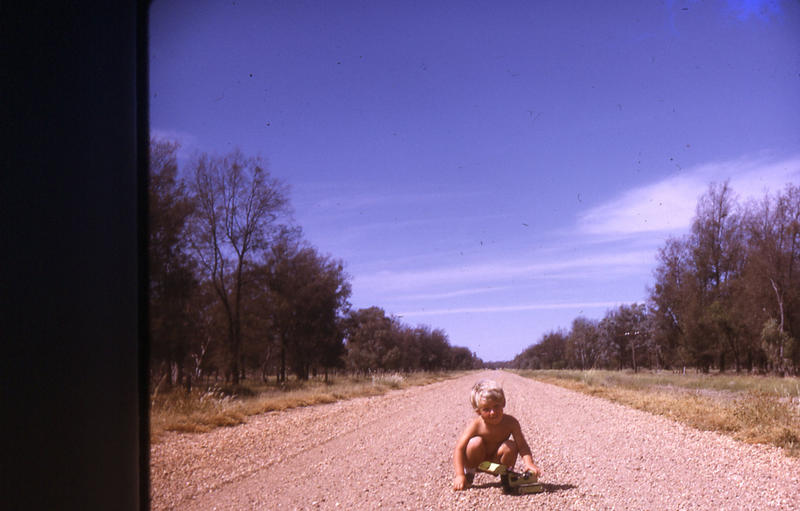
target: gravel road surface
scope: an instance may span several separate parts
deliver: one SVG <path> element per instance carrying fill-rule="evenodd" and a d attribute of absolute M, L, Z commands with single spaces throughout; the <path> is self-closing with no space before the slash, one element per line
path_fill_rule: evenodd
<path fill-rule="evenodd" d="M 698 431 L 657 416 L 504 372 L 489 371 L 421 387 L 395 391 L 386 395 L 260 415 L 242 425 L 202 434 L 165 434 L 163 441 L 151 447 L 152 509 L 222 510 L 369 509 L 447 510 L 452 509 L 661 510 L 800 510 L 800 459 L 785 457 L 778 449 L 744 444 L 715 433 Z M 533 450 L 534 460 L 542 470 L 545 493 L 519 496 L 503 495 L 496 477 L 480 473 L 469 491 L 452 491 L 452 450 L 457 437 L 474 414 L 468 401 L 471 384 L 484 377 L 500 381 L 508 397 L 505 412 L 517 417 Z"/>

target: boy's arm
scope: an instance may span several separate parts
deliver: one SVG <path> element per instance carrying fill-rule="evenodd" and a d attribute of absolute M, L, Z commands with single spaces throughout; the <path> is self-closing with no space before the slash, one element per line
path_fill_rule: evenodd
<path fill-rule="evenodd" d="M 514 418 L 514 423 L 512 427 L 512 435 L 517 446 L 519 455 L 520 455 L 527 470 L 533 473 L 538 478 L 541 474 L 540 468 L 533 462 L 531 450 L 522 432 L 521 427 L 518 421 Z"/>
<path fill-rule="evenodd" d="M 459 490 L 465 487 L 466 480 L 465 476 L 466 448 L 471 437 L 475 435 L 475 422 L 473 421 L 467 426 L 457 442 L 454 451 L 453 459 L 454 473 L 454 489 Z"/>

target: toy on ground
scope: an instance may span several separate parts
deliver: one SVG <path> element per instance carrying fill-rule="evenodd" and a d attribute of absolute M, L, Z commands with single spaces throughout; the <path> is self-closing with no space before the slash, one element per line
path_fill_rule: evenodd
<path fill-rule="evenodd" d="M 501 464 L 486 461 L 479 464 L 477 468 L 479 471 L 498 476 L 500 476 L 503 492 L 507 494 L 524 494 L 539 493 L 544 491 L 542 484 L 537 482 L 537 477 L 532 473 L 527 471 L 521 474 L 508 469 L 507 467 Z"/>

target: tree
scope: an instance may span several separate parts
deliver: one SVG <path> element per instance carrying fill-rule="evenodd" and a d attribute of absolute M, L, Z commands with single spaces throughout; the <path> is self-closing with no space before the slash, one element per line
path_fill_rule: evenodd
<path fill-rule="evenodd" d="M 148 201 L 149 240 L 148 245 L 151 367 L 162 367 L 170 383 L 185 383 L 187 389 L 191 389 L 193 343 L 195 338 L 194 326 L 196 317 L 193 313 L 192 301 L 199 284 L 195 275 L 195 262 L 190 258 L 187 227 L 194 205 L 186 193 L 185 186 L 178 178 L 177 143 L 151 138 Z"/>
<path fill-rule="evenodd" d="M 377 306 L 350 312 L 343 322 L 346 336 L 346 357 L 347 367 L 352 371 L 365 373 L 373 370 L 406 371 L 421 370 L 430 371 L 446 369 L 461 369 L 472 368 L 481 363 L 479 359 L 466 348 L 451 346 L 447 335 L 442 329 L 434 329 L 426 325 L 419 325 L 413 328 L 402 324 L 396 317 L 390 317 Z"/>
<path fill-rule="evenodd" d="M 220 368 L 224 369 L 226 356 L 224 344 L 220 341 L 224 336 L 226 330 L 223 309 L 210 282 L 203 280 L 194 295 L 192 301 L 192 307 L 195 312 L 194 317 L 193 333 L 194 339 L 191 354 L 194 377 L 198 380 L 203 377 L 207 380 L 213 374 L 216 380 L 220 373 Z"/>
<path fill-rule="evenodd" d="M 613 357 L 616 361 L 619 368 L 626 366 L 629 360 L 632 370 L 637 371 L 642 359 L 642 350 L 647 344 L 647 340 L 649 336 L 646 307 L 642 304 L 635 303 L 630 305 L 621 305 L 617 309 L 609 311 L 599 324 L 600 336 L 602 342 L 609 346 Z"/>
<path fill-rule="evenodd" d="M 268 313 L 279 342 L 281 358 L 280 379 L 285 382 L 287 355 L 299 379 L 308 379 L 311 367 L 315 364 L 322 366 L 327 377 L 327 369 L 338 365 L 344 352 L 342 323 L 339 314 L 346 311 L 351 290 L 342 262 L 319 254 L 311 247 L 295 243 L 291 238 L 285 236 L 272 246 L 267 256 L 263 271 L 264 289 L 268 297 Z"/>
<path fill-rule="evenodd" d="M 731 189 L 726 181 L 723 185 L 712 183 L 706 193 L 699 200 L 690 238 L 693 272 L 698 284 L 700 311 L 697 323 L 703 339 L 707 339 L 708 345 L 705 350 L 714 354 L 717 359 L 720 371 L 725 371 L 727 354 L 732 354 L 738 371 L 742 360 L 742 344 L 741 325 L 732 313 L 736 280 L 740 276 L 744 257 L 742 230 L 735 198 Z"/>
<path fill-rule="evenodd" d="M 742 303 L 747 307 L 742 316 L 750 320 L 749 329 L 753 337 L 772 320 L 776 323 L 768 331 L 776 330 L 766 337 L 772 339 L 797 338 L 800 319 L 800 225 L 800 187 L 790 184 L 780 193 L 773 197 L 768 195 L 759 203 L 749 203 L 745 216 L 747 243 L 747 256 L 743 274 L 744 286 Z M 790 364 L 797 366 L 800 360 L 793 360 Z M 779 342 L 777 346 L 779 352 L 783 343 Z M 778 352 L 777 357 L 782 358 Z"/>
<path fill-rule="evenodd" d="M 241 332 L 242 338 L 242 372 L 246 374 L 248 368 L 257 369 L 263 382 L 267 382 L 270 376 L 278 370 L 279 358 L 279 342 L 271 307 L 271 297 L 264 278 L 264 263 L 252 264 L 244 278 L 243 296 L 241 304 L 242 310 L 241 314 L 242 320 Z"/>
<path fill-rule="evenodd" d="M 391 350 L 396 351 L 399 358 L 399 368 L 407 372 L 421 369 L 422 366 L 423 348 L 419 338 L 417 330 L 405 325 L 399 325 L 399 330 L 395 336 L 397 344 Z M 384 359 L 395 360 L 395 354 L 388 354 Z"/>
<path fill-rule="evenodd" d="M 650 288 L 647 306 L 635 304 L 609 311 L 599 325 L 600 333 L 601 360 L 625 367 L 691 365 L 708 373 L 713 366 L 724 372 L 732 361 L 737 371 L 759 367 L 785 373 L 797 372 L 800 368 L 800 271 L 800 187 L 790 183 L 782 192 L 741 208 L 727 182 L 722 184 L 711 183 L 698 202 L 690 234 L 679 238 L 670 238 L 659 251 L 654 284 Z M 558 344 L 546 336 L 540 343 L 529 347 L 513 360 L 516 367 L 551 367 Z M 567 340 L 565 356 L 557 363 L 577 367 L 587 366 L 581 324 L 575 322 Z"/>
<path fill-rule="evenodd" d="M 736 313 L 737 298 L 745 253 L 741 225 L 741 217 L 733 193 L 727 182 L 721 185 L 712 183 L 706 193 L 699 199 L 690 235 L 681 239 L 670 239 L 659 253 L 659 264 L 655 272 L 656 282 L 649 296 L 654 316 L 651 323 L 656 330 L 654 342 L 655 349 L 663 348 L 673 362 L 691 363 L 707 371 L 716 360 L 719 370 L 725 370 L 726 356 L 732 355 L 738 371 L 747 347 L 747 338 L 741 316 Z"/>
<path fill-rule="evenodd" d="M 222 157 L 211 157 L 203 153 L 193 163 L 193 180 L 191 186 L 197 209 L 193 217 L 192 244 L 205 275 L 210 281 L 223 308 L 227 325 L 226 346 L 228 358 L 226 376 L 235 385 L 239 383 L 242 340 L 242 302 L 247 270 L 267 248 L 281 229 L 279 221 L 288 216 L 287 190 L 284 184 L 270 176 L 259 158 L 248 158 L 237 150 Z"/>
<path fill-rule="evenodd" d="M 387 361 L 387 356 L 397 344 L 401 335 L 394 319 L 386 316 L 385 311 L 377 306 L 350 312 L 344 322 L 346 339 L 346 353 L 347 367 L 353 371 L 366 373 L 370 370 L 384 369 Z"/>
<path fill-rule="evenodd" d="M 572 325 L 567 341 L 566 354 L 571 366 L 580 368 L 582 370 L 594 367 L 600 357 L 599 331 L 597 322 L 584 317 L 578 317 L 573 320 Z"/>
<path fill-rule="evenodd" d="M 450 348 L 449 341 L 446 333 L 441 329 L 432 329 L 426 325 L 420 325 L 415 330 L 420 353 L 419 366 L 422 370 L 431 371 L 444 368 L 447 362 Z"/>
<path fill-rule="evenodd" d="M 458 370 L 478 369 L 478 359 L 476 355 L 467 348 L 456 346 L 451 349 L 450 354 L 450 359 L 447 365 L 447 369 Z"/>
<path fill-rule="evenodd" d="M 562 369 L 566 367 L 566 347 L 568 335 L 564 332 L 560 330 L 549 332 L 543 335 L 541 339 L 536 343 L 530 346 L 514 358 L 512 362 L 512 366 L 519 369 Z"/>
<path fill-rule="evenodd" d="M 771 318 L 765 322 L 760 338 L 761 340 L 761 345 L 767 356 L 770 363 L 775 371 L 781 373 L 785 374 L 797 342 L 785 332 L 775 319 Z"/>
<path fill-rule="evenodd" d="M 687 323 L 692 296 L 690 290 L 693 280 L 690 274 L 688 243 L 684 240 L 670 237 L 658 253 L 658 264 L 654 272 L 655 282 L 649 290 L 649 306 L 655 345 L 662 363 L 668 366 L 677 365 L 686 366 L 689 362 L 685 348 L 687 330 Z"/>

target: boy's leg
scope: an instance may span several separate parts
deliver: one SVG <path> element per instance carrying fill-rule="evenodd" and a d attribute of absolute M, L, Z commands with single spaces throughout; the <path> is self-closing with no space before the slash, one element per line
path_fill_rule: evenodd
<path fill-rule="evenodd" d="M 466 453 L 465 468 L 468 485 L 471 485 L 474 479 L 477 466 L 486 459 L 486 447 L 481 437 L 472 437 L 469 441 L 466 448 Z"/>
<path fill-rule="evenodd" d="M 515 442 L 509 439 L 501 444 L 496 453 L 493 461 L 498 462 L 504 465 L 509 469 L 513 469 L 515 465 L 518 453 L 518 450 Z"/>
<path fill-rule="evenodd" d="M 466 448 L 466 459 L 465 468 L 474 470 L 481 462 L 487 459 L 486 447 L 482 438 L 480 437 L 472 437 L 469 441 Z"/>
<path fill-rule="evenodd" d="M 516 462 L 518 451 L 516 444 L 513 440 L 506 440 L 498 447 L 496 451 L 491 453 L 487 452 L 487 447 L 481 437 L 472 437 L 468 443 L 466 450 L 466 459 L 465 468 L 475 469 L 482 461 L 490 461 L 502 464 L 509 468 L 513 468 Z"/>

